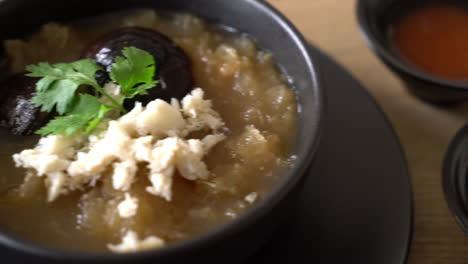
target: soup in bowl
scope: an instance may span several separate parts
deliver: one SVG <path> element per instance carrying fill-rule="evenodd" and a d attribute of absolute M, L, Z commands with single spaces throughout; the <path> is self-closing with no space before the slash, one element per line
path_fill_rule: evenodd
<path fill-rule="evenodd" d="M 29 34 L 18 36 L 5 32 L 4 44 L 8 70 L 2 83 L 6 93 L 2 99 L 5 147 L 4 166 L 9 171 L 5 174 L 0 211 L 2 228 L 10 235 L 2 238 L 8 246 L 29 253 L 62 259 L 118 261 L 127 261 L 131 258 L 167 261 L 180 260 L 193 254 L 202 259 L 210 259 L 235 245 L 244 253 L 251 251 L 281 219 L 280 212 L 294 194 L 304 171 L 313 156 L 317 142 L 321 108 L 320 93 L 315 73 L 300 36 L 286 24 L 262 37 L 231 21 L 216 20 L 181 0 L 171 6 L 137 6 L 145 9 L 128 9 L 110 12 L 95 6 L 98 16 L 63 20 L 62 13 L 52 20 L 37 20 Z M 270 7 L 256 2 L 244 1 L 272 19 L 283 20 Z M 286 62 L 299 57 L 306 67 L 292 73 Z M 287 33 L 291 36 L 278 44 L 268 44 L 279 33 Z M 213 2 L 230 13 L 241 7 Z M 297 50 L 274 52 L 289 44 Z M 206 249 L 218 249 L 216 254 L 203 253 Z M 75 3 L 78 10 L 88 10 L 81 4 Z M 69 257 L 78 251 L 87 253 Z M 11 5 L 12 13 L 20 7 Z M 243 232 L 258 229 L 248 234 Z M 170 255 L 179 251 L 179 256 Z"/>

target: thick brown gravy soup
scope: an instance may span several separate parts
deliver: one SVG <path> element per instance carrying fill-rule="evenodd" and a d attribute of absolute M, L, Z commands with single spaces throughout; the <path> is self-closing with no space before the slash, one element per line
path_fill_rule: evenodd
<path fill-rule="evenodd" d="M 297 106 L 295 94 L 278 68 L 272 55 L 257 48 L 253 41 L 243 34 L 229 34 L 197 17 L 187 14 L 161 14 L 152 10 L 135 10 L 130 12 L 110 14 L 69 24 L 50 23 L 42 26 L 37 32 L 22 40 L 6 40 L 4 44 L 10 65 L 10 76 L 1 82 L 0 117 L 2 121 L 0 195 L 0 226 L 24 238 L 51 246 L 93 251 L 109 251 L 123 253 L 156 248 L 205 232 L 237 217 L 263 198 L 294 160 L 293 146 L 296 140 Z"/>

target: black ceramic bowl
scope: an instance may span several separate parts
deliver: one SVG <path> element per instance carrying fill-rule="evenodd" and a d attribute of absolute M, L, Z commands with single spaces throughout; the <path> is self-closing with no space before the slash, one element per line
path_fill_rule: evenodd
<path fill-rule="evenodd" d="M 299 32 L 290 24 L 286 18 L 264 1 L 250 0 L 238 0 L 234 1 L 220 0 L 131 0 L 98 1 L 86 0 L 0 0 L 0 40 L 24 36 L 42 24 L 51 21 L 65 21 L 117 10 L 139 7 L 147 7 L 159 10 L 176 10 L 189 12 L 202 17 L 213 23 L 228 25 L 251 35 L 260 48 L 270 51 L 280 66 L 293 82 L 300 107 L 299 115 L 300 119 L 295 152 L 298 158 L 270 194 L 242 216 L 214 230 L 188 240 L 169 245 L 165 248 L 133 254 L 118 255 L 109 253 L 100 253 L 78 252 L 55 248 L 49 248 L 17 238 L 5 231 L 0 234 L 0 254 L 2 263 L 68 263 L 113 263 L 159 263 L 238 263 L 258 248 L 270 235 L 273 230 L 290 212 L 305 172 L 313 159 L 319 142 L 319 133 L 322 116 L 322 87 L 318 79 L 316 66 L 306 49 L 307 44 Z"/>
<path fill-rule="evenodd" d="M 389 32 L 394 24 L 398 22 L 403 16 L 416 9 L 428 5 L 439 3 L 463 7 L 467 7 L 466 1 L 454 0 L 414 0 L 410 1 L 406 0 L 357 0 L 357 16 L 360 28 L 369 46 L 385 64 L 401 78 L 405 82 L 406 86 L 411 93 L 421 99 L 432 103 L 443 104 L 448 104 L 460 102 L 468 99 L 468 82 L 454 81 L 438 78 L 423 72 L 413 67 L 407 63 L 400 57 L 392 46 Z"/>
<path fill-rule="evenodd" d="M 450 144 L 447 150 L 443 166 L 443 186 L 447 203 L 455 218 L 462 230 L 468 235 L 468 124 L 457 133 L 457 134 Z"/>

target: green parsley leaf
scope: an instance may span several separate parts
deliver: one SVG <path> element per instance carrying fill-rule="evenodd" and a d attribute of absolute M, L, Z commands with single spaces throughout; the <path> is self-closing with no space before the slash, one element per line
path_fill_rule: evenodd
<path fill-rule="evenodd" d="M 124 99 L 132 98 L 137 95 L 142 95 L 147 93 L 146 90 L 155 86 L 159 82 L 154 80 L 153 81 L 156 69 L 154 57 L 149 53 L 143 50 L 133 47 L 126 47 L 121 51 L 125 58 L 120 56 L 115 58 L 115 62 L 112 66 L 110 74 L 111 79 L 120 85 L 121 93 Z"/>
<path fill-rule="evenodd" d="M 101 104 L 100 108 L 97 114 L 88 124 L 85 130 L 85 134 L 87 134 L 93 130 L 102 120 L 105 116 L 111 109 L 108 107 L 102 104 Z"/>
<path fill-rule="evenodd" d="M 117 57 L 112 65 L 110 76 L 112 80 L 120 86 L 121 94 L 119 101 L 113 98 L 99 85 L 95 79 L 96 72 L 104 69 L 94 61 L 89 59 L 85 59 L 70 63 L 49 64 L 44 62 L 27 66 L 28 76 L 43 78 L 36 83 L 36 94 L 31 101 L 43 111 L 51 112 L 55 110 L 61 115 L 52 120 L 44 127 L 37 131 L 38 134 L 45 135 L 51 134 L 56 135 L 60 134 L 71 135 L 80 131 L 86 134 L 92 131 L 102 120 L 110 110 L 117 110 L 122 113 L 126 113 L 123 103 L 125 99 L 133 98 L 137 95 L 147 94 L 147 90 L 154 87 L 158 82 L 154 80 L 156 68 L 153 56 L 147 52 L 133 47 L 127 47 L 122 50 L 123 57 Z M 103 97 L 108 98 L 109 106 L 102 102 L 98 97 L 88 94 L 79 93 L 79 87 L 83 85 L 91 86 Z"/>
<path fill-rule="evenodd" d="M 90 132 L 102 119 L 110 109 L 102 104 L 96 97 L 88 94 L 79 94 L 77 100 L 73 106 L 73 110 L 66 116 L 59 116 L 52 120 L 44 127 L 37 131 L 38 134 L 44 135 L 53 134 L 53 135 L 64 134 L 68 136 L 75 133 L 81 129 L 85 128 L 85 133 Z"/>
<path fill-rule="evenodd" d="M 36 91 L 40 93 L 46 91 L 52 84 L 52 83 L 56 81 L 53 79 L 47 78 L 43 78 L 37 82 L 36 85 Z"/>
<path fill-rule="evenodd" d="M 87 80 L 91 80 L 93 84 L 97 83 L 95 79 L 95 75 L 97 71 L 102 70 L 104 69 L 94 61 L 89 59 L 85 59 L 75 62 L 71 63 L 72 66 L 76 71 L 84 76 L 78 75 L 82 78 L 86 77 Z"/>
<path fill-rule="evenodd" d="M 77 90 L 82 85 L 99 86 L 94 78 L 95 73 L 102 68 L 95 62 L 89 59 L 85 59 L 70 64 L 62 63 L 51 65 L 47 63 L 40 63 L 36 65 L 30 65 L 25 68 L 30 72 L 27 76 L 34 77 L 44 77 L 36 84 L 36 90 L 37 94 L 32 101 L 37 107 L 41 107 L 41 111 L 52 112 L 55 106 L 57 111 L 60 114 L 64 114 L 70 110 L 70 106 Z"/>
<path fill-rule="evenodd" d="M 87 84 L 93 86 L 98 85 L 94 77 L 94 76 L 97 71 L 103 69 L 96 62 L 90 59 L 85 59 L 70 63 L 60 63 L 52 65 L 48 63 L 40 63 L 36 65 L 30 65 L 25 68 L 31 73 L 25 74 L 30 77 L 46 77 L 50 79 L 61 80 L 70 80 L 74 82 L 79 85 L 83 84 Z"/>
<path fill-rule="evenodd" d="M 26 76 L 33 77 L 46 77 L 50 75 L 53 76 L 60 75 L 62 74 L 62 70 L 55 68 L 51 65 L 48 63 L 42 62 L 35 65 L 28 65 L 25 69 L 31 73 L 27 74 L 26 75 Z"/>
<path fill-rule="evenodd" d="M 38 91 L 36 96 L 32 98 L 32 102 L 36 107 L 41 107 L 41 111 L 52 112 L 55 106 L 58 113 L 63 114 L 69 110 L 76 91 L 78 89 L 79 85 L 74 82 L 70 80 L 59 80 L 61 81 L 45 78 L 41 82 L 40 86 L 43 91 Z"/>

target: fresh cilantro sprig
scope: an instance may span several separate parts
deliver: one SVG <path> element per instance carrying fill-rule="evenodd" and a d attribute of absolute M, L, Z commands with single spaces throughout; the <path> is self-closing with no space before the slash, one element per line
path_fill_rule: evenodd
<path fill-rule="evenodd" d="M 124 99 L 132 98 L 138 95 L 142 95 L 147 94 L 146 90 L 155 86 L 158 82 L 153 79 L 156 69 L 154 57 L 145 51 L 137 48 L 124 48 L 123 54 L 126 58 L 120 56 L 115 58 L 115 62 L 112 66 L 110 76 L 112 80 L 120 85 L 121 93 L 123 100 L 119 103 L 123 103 Z"/>
<path fill-rule="evenodd" d="M 26 66 L 27 76 L 41 78 L 36 85 L 36 94 L 32 99 L 33 104 L 43 111 L 51 112 L 55 110 L 60 115 L 51 120 L 47 125 L 36 132 L 41 135 L 58 134 L 71 135 L 79 131 L 87 134 L 97 126 L 109 111 L 116 110 L 123 114 L 126 113 L 123 102 L 138 95 L 147 94 L 147 90 L 155 86 L 158 82 L 153 79 L 156 71 L 156 63 L 153 56 L 146 51 L 133 47 L 127 47 L 122 50 L 123 56 L 117 57 L 112 65 L 110 74 L 111 80 L 120 86 L 120 96 L 117 100 L 108 94 L 95 79 L 96 72 L 104 69 L 91 59 L 85 59 L 70 63 L 60 63 L 52 65 L 48 63 L 42 63 Z M 78 89 L 82 86 L 91 87 L 97 91 L 98 97 L 83 93 Z M 101 97 L 107 98 L 110 103 L 106 104 L 102 102 Z"/>
<path fill-rule="evenodd" d="M 72 111 L 65 116 L 59 116 L 52 120 L 44 127 L 36 132 L 42 135 L 55 134 L 61 134 L 70 135 L 85 127 L 85 133 L 90 132 L 102 119 L 110 109 L 109 107 L 103 104 L 95 97 L 88 94 L 79 94 L 77 101 Z"/>

